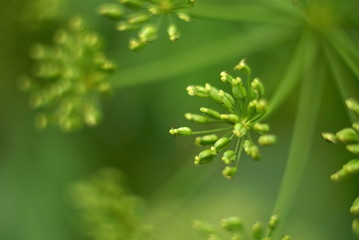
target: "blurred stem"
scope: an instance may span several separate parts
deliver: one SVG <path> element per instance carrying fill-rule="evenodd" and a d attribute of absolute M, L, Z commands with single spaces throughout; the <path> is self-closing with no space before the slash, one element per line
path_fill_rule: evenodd
<path fill-rule="evenodd" d="M 286 26 L 294 27 L 300 24 L 293 16 L 297 16 L 293 10 L 290 15 L 283 14 L 283 11 L 279 14 L 275 12 L 278 9 L 269 8 L 265 6 L 261 5 L 246 5 L 242 4 L 236 5 L 216 5 L 204 4 L 191 10 L 190 15 L 195 18 L 209 20 L 224 22 L 229 22 L 240 23 L 247 22 L 258 23 L 256 22 L 265 23 L 276 24 Z"/>
<path fill-rule="evenodd" d="M 355 74 L 359 81 L 359 56 L 358 51 L 359 53 L 357 46 L 349 39 L 345 33 L 340 31 L 341 30 L 336 30 L 329 33 L 328 33 L 326 38 L 327 40 L 341 57 L 348 65 L 352 70 Z"/>
<path fill-rule="evenodd" d="M 326 46 L 325 51 L 326 51 L 327 59 L 334 76 L 335 82 L 336 84 L 344 104 L 346 99 L 356 96 L 359 92 L 359 88 L 357 82 L 353 81 L 352 84 L 350 81 L 352 77 L 348 75 L 344 68 L 342 63 L 338 60 L 338 55 L 333 52 L 329 46 Z M 356 118 L 353 112 L 351 111 L 347 108 L 345 108 L 347 112 L 347 114 L 351 121 L 354 122 Z"/>
<path fill-rule="evenodd" d="M 286 167 L 279 193 L 275 206 L 272 213 L 280 216 L 282 222 L 285 222 L 289 211 L 294 201 L 296 194 L 306 163 L 308 160 L 317 118 L 319 113 L 324 79 L 324 73 L 322 65 L 315 62 L 315 53 L 310 48 L 304 55 L 303 59 L 305 63 L 304 72 L 303 80 L 300 95 L 298 101 L 298 106 L 293 135 Z M 281 232 L 280 229 L 284 226 L 281 224 L 277 232 Z"/>
<path fill-rule="evenodd" d="M 278 108 L 280 104 L 284 102 L 284 101 L 294 89 L 299 80 L 302 73 L 303 62 L 302 57 L 303 59 L 303 52 L 305 52 L 307 48 L 315 45 L 311 44 L 311 40 L 309 33 L 305 31 L 300 39 L 293 57 L 288 68 L 287 68 L 284 76 L 276 90 L 274 95 L 270 102 L 270 109 L 271 109 L 265 117 L 267 117 L 274 112 Z"/>
<path fill-rule="evenodd" d="M 175 54 L 169 54 L 168 57 L 157 60 L 130 68 L 119 71 L 112 76 L 113 87 L 121 87 L 132 86 L 137 84 L 153 82 L 166 79 L 170 80 L 175 75 L 179 75 L 193 71 L 225 61 L 228 59 L 239 59 L 243 57 L 265 49 L 273 48 L 284 44 L 291 39 L 293 35 L 291 30 L 282 31 L 284 28 L 264 26 L 248 30 L 246 33 L 236 34 L 232 36 L 228 36 L 223 39 L 198 46 L 189 46 L 187 51 L 182 51 Z M 266 36 L 266 41 L 263 45 L 263 36 Z M 204 59 L 203 56 L 209 56 Z"/>

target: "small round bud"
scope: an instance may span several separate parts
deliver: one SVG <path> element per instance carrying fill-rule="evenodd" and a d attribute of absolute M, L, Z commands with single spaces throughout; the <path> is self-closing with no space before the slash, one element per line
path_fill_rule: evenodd
<path fill-rule="evenodd" d="M 347 100 L 346 101 L 347 108 L 354 112 L 355 114 L 359 116 L 359 103 L 355 100 L 351 98 Z"/>
<path fill-rule="evenodd" d="M 143 23 L 149 20 L 150 19 L 150 15 L 141 13 L 139 14 L 131 15 L 128 19 L 128 23 L 131 25 L 135 25 Z"/>
<path fill-rule="evenodd" d="M 278 225 L 279 219 L 277 215 L 272 215 L 269 221 L 269 226 L 272 230 L 276 229 Z"/>
<path fill-rule="evenodd" d="M 359 197 L 357 197 L 353 203 L 350 209 L 350 212 L 355 215 L 359 215 Z"/>
<path fill-rule="evenodd" d="M 207 114 L 207 115 L 216 119 L 221 119 L 221 114 L 214 110 L 202 107 L 201 109 L 200 107 L 200 111 L 203 113 Z"/>
<path fill-rule="evenodd" d="M 351 145 L 347 145 L 346 148 L 348 151 L 356 155 L 359 155 L 359 144 L 349 144 Z"/>
<path fill-rule="evenodd" d="M 221 227 L 225 229 L 225 230 L 232 231 L 237 231 L 241 228 L 242 224 L 242 220 L 239 218 L 235 216 L 227 218 L 223 219 L 222 219 L 221 223 Z"/>
<path fill-rule="evenodd" d="M 267 134 L 265 135 L 261 135 L 258 139 L 258 144 L 260 144 L 262 146 L 268 146 L 274 144 L 276 141 L 276 136 L 274 135 Z"/>
<path fill-rule="evenodd" d="M 359 218 L 357 218 L 353 220 L 352 225 L 352 229 L 354 233 L 358 236 L 359 236 Z"/>
<path fill-rule="evenodd" d="M 251 72 L 249 67 L 247 65 L 245 61 L 245 59 L 243 59 L 235 66 L 234 70 L 243 71 L 248 74 L 250 74 L 250 72 Z"/>
<path fill-rule="evenodd" d="M 196 137 L 195 142 L 196 145 L 202 146 L 214 144 L 218 139 L 218 136 L 214 134 L 209 134 L 211 135 L 205 135 L 200 137 Z"/>
<path fill-rule="evenodd" d="M 171 41 L 175 41 L 179 39 L 180 38 L 180 34 L 176 25 L 172 24 L 170 24 L 167 29 L 167 33 L 169 38 Z"/>
<path fill-rule="evenodd" d="M 169 133 L 175 136 L 179 135 L 180 136 L 188 136 L 192 135 L 192 130 L 190 128 L 186 127 L 182 127 L 178 128 L 173 128 L 169 130 Z"/>
<path fill-rule="evenodd" d="M 120 5 L 116 4 L 111 4 L 107 3 L 109 4 L 101 4 L 98 9 L 99 14 L 112 19 L 117 19 L 121 18 L 124 14 L 124 10 L 123 9 Z"/>
<path fill-rule="evenodd" d="M 263 236 L 263 227 L 261 222 L 256 222 L 252 227 L 252 235 L 255 240 L 260 240 Z"/>
<path fill-rule="evenodd" d="M 216 152 L 214 152 L 210 149 L 206 149 L 206 150 L 201 151 L 195 158 L 194 164 L 198 165 L 200 164 L 204 164 L 208 163 L 212 161 L 216 154 Z"/>
<path fill-rule="evenodd" d="M 348 172 L 346 170 L 342 169 L 341 169 L 335 173 L 331 175 L 330 179 L 333 181 L 339 181 L 348 176 Z"/>
<path fill-rule="evenodd" d="M 254 97 L 258 99 L 262 97 L 264 93 L 264 89 L 263 85 L 258 78 L 256 78 L 251 82 L 251 86 L 253 93 Z"/>
<path fill-rule="evenodd" d="M 267 133 L 270 129 L 270 128 L 268 124 L 260 123 L 255 123 L 253 127 L 254 130 L 260 133 Z"/>
<path fill-rule="evenodd" d="M 157 39 L 157 30 L 156 26 L 152 25 L 153 24 L 148 24 L 142 28 L 138 34 L 138 36 L 141 42 L 151 42 Z"/>
<path fill-rule="evenodd" d="M 227 137 L 223 137 L 219 139 L 218 139 L 211 148 L 212 151 L 217 152 L 223 149 L 224 148 L 229 144 L 230 144 L 230 139 Z"/>
<path fill-rule="evenodd" d="M 220 117 L 223 120 L 225 120 L 229 122 L 229 123 L 233 123 L 234 124 L 239 122 L 240 120 L 238 116 L 234 114 L 221 114 Z"/>
<path fill-rule="evenodd" d="M 259 160 L 260 158 L 260 154 L 258 146 L 254 145 L 252 145 L 249 149 L 248 153 L 250 157 L 254 160 Z"/>
<path fill-rule="evenodd" d="M 222 161 L 226 164 L 228 165 L 235 161 L 236 157 L 236 153 L 232 150 L 228 150 L 225 152 L 224 153 L 222 157 Z"/>
<path fill-rule="evenodd" d="M 211 121 L 212 120 L 207 117 L 202 115 L 189 113 L 186 113 L 185 116 L 186 119 L 193 122 L 201 124 L 203 124 L 211 122 Z"/>
<path fill-rule="evenodd" d="M 209 95 L 206 89 L 202 86 L 189 86 L 186 88 L 188 95 L 192 96 L 203 97 L 209 97 Z"/>
<path fill-rule="evenodd" d="M 191 18 L 187 13 L 183 12 L 176 12 L 177 17 L 183 21 L 188 22 L 192 21 L 191 20 Z"/>
<path fill-rule="evenodd" d="M 343 169 L 349 174 L 359 173 L 359 161 L 358 159 L 355 159 L 351 160 L 343 166 Z"/>
<path fill-rule="evenodd" d="M 336 144 L 335 143 L 337 142 L 337 138 L 336 138 L 335 134 L 326 132 L 324 133 L 322 133 L 322 137 L 323 137 L 325 141 L 332 143 Z"/>
<path fill-rule="evenodd" d="M 358 140 L 358 136 L 355 130 L 351 128 L 346 128 L 336 133 L 336 137 L 342 142 L 344 142 L 344 143 Z"/>
<path fill-rule="evenodd" d="M 230 180 L 233 178 L 237 171 L 237 168 L 235 167 L 226 166 L 222 172 L 223 176 Z"/>
<path fill-rule="evenodd" d="M 359 131 L 359 122 L 356 122 L 352 124 L 352 127 L 357 131 Z"/>

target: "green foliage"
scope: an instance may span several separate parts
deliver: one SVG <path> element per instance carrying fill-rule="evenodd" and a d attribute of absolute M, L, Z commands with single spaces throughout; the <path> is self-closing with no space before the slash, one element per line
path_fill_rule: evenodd
<path fill-rule="evenodd" d="M 100 96 L 110 91 L 110 84 L 108 80 L 109 73 L 115 69 L 114 64 L 104 56 L 102 42 L 98 34 L 90 30 L 81 17 L 75 17 L 70 22 L 69 26 L 65 29 L 57 31 L 54 38 L 54 46 L 47 46 L 40 44 L 35 45 L 31 52 L 31 56 L 36 62 L 32 76 L 23 76 L 20 80 L 20 88 L 30 93 L 30 102 L 33 108 L 37 109 L 41 112 L 36 118 L 36 125 L 41 128 L 45 128 L 49 124 L 57 125 L 64 130 L 67 131 L 82 127 L 83 125 L 92 126 L 96 125 L 99 121 L 101 117 L 100 104 Z"/>
<path fill-rule="evenodd" d="M 74 205 L 77 208 L 80 219 L 84 228 L 84 232 L 93 240 L 132 240 L 141 238 L 149 232 L 149 227 L 142 222 L 140 213 L 143 203 L 139 197 L 130 193 L 124 185 L 124 178 L 121 172 L 113 168 L 107 168 L 101 170 L 91 178 L 73 184 L 71 191 L 73 199 Z"/>

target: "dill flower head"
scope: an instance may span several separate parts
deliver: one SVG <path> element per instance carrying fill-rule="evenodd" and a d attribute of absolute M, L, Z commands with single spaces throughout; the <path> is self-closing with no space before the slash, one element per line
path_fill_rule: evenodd
<path fill-rule="evenodd" d="M 24 76 L 20 78 L 20 88 L 30 94 L 30 102 L 32 106 L 40 112 L 36 118 L 36 123 L 40 128 L 44 128 L 50 124 L 57 125 L 62 129 L 67 131 L 82 127 L 83 125 L 94 126 L 99 122 L 101 115 L 99 104 L 100 96 L 110 91 L 110 85 L 108 78 L 109 73 L 114 70 L 115 66 L 111 61 L 106 58 L 103 52 L 103 45 L 99 35 L 89 29 L 81 17 L 75 17 L 70 22 L 67 28 L 56 32 L 53 46 L 48 46 L 40 44 L 35 45 L 30 53 L 35 62 L 34 70 L 31 76 Z"/>
<path fill-rule="evenodd" d="M 220 73 L 220 77 L 221 81 L 226 83 L 230 86 L 231 92 L 226 92 L 215 87 L 207 83 L 203 86 L 188 86 L 187 91 L 190 96 L 195 96 L 203 98 L 207 98 L 221 106 L 223 111 L 222 112 L 201 106 L 200 110 L 201 114 L 193 113 L 186 113 L 185 118 L 195 123 L 204 124 L 218 123 L 224 126 L 220 128 L 214 128 L 207 130 L 195 132 L 189 127 L 172 128 L 169 132 L 175 136 L 179 136 L 202 135 L 195 138 L 195 145 L 207 147 L 196 156 L 194 163 L 197 165 L 211 162 L 219 153 L 223 152 L 221 158 L 225 165 L 223 172 L 224 176 L 229 179 L 233 178 L 237 170 L 241 154 L 243 151 L 254 160 L 258 160 L 261 156 L 259 146 L 267 146 L 275 143 L 276 139 L 274 135 L 268 133 L 270 129 L 268 124 L 261 122 L 261 120 L 268 111 L 267 101 L 263 98 L 264 88 L 260 80 L 257 78 L 252 79 L 250 75 L 251 71 L 243 59 L 235 66 L 234 70 L 245 76 L 245 80 L 238 76 L 234 76 L 224 71 Z M 259 136 L 255 142 L 255 134 Z"/>
<path fill-rule="evenodd" d="M 99 13 L 111 19 L 118 21 L 117 28 L 120 31 L 137 31 L 137 36 L 130 39 L 129 42 L 129 48 L 132 50 L 138 50 L 143 48 L 157 39 L 159 26 L 164 18 L 168 19 L 168 24 L 166 29 L 169 40 L 174 41 L 178 40 L 181 35 L 173 19 L 179 19 L 186 22 L 190 22 L 190 17 L 186 12 L 187 8 L 193 7 L 195 0 L 161 0 L 157 1 L 147 0 L 121 0 L 118 2 L 103 4 L 99 6 Z"/>

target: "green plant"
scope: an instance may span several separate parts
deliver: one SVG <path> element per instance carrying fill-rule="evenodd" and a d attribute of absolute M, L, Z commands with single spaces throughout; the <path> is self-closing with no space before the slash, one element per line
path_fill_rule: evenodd
<path fill-rule="evenodd" d="M 20 87 L 29 93 L 32 105 L 41 111 L 36 120 L 38 127 L 56 125 L 67 131 L 100 124 L 103 109 L 106 121 L 96 129 L 79 131 L 70 137 L 82 136 L 88 150 L 98 149 L 98 158 L 124 169 L 137 190 L 143 193 L 154 209 L 144 219 L 164 218 L 157 230 L 165 232 L 167 228 L 179 235 L 184 234 L 180 227 L 179 205 L 184 212 L 191 199 L 207 195 L 201 190 L 208 187 L 212 197 L 201 201 L 197 206 L 209 202 L 208 218 L 225 215 L 223 205 L 227 204 L 231 215 L 244 216 L 241 212 L 249 208 L 254 219 L 279 215 L 281 224 L 273 228 L 270 221 L 268 232 L 253 239 L 289 239 L 278 234 L 289 232 L 294 239 L 353 239 L 358 233 L 358 218 L 353 221 L 353 234 L 345 223 L 349 217 L 342 215 L 333 220 L 342 211 L 341 207 L 350 194 L 357 194 L 355 176 L 339 191 L 323 178 L 340 164 L 335 151 L 325 154 L 329 147 L 320 145 L 318 138 L 323 130 L 336 126 L 343 126 L 346 119 L 341 100 L 357 97 L 359 90 L 359 50 L 357 44 L 359 37 L 357 12 L 359 8 L 357 0 L 302 0 L 298 1 L 276 0 L 225 0 L 192 1 L 160 0 L 124 0 L 108 2 L 94 1 L 62 3 L 68 14 L 44 13 L 45 17 L 28 15 L 25 21 L 44 22 L 31 36 L 38 42 L 37 33 L 52 34 L 53 25 L 60 26 L 75 14 L 83 15 L 72 20 L 69 27 L 55 35 L 55 42 L 52 47 L 41 44 L 32 49 L 31 55 L 35 63 L 35 72 L 20 79 Z M 113 186 L 111 180 L 84 183 L 75 190 L 77 206 L 86 216 L 90 216 L 90 237 L 97 239 L 148 239 L 147 232 L 143 233 L 143 224 L 130 209 L 125 210 L 124 206 L 134 204 L 133 195 L 123 190 L 120 182 L 112 189 L 115 193 L 102 190 Z M 169 123 L 177 122 L 177 114 L 197 104 L 179 93 L 190 81 L 187 94 L 211 100 L 207 104 L 218 104 L 224 113 L 210 107 L 200 108 L 201 114 L 187 113 L 184 118 L 195 123 L 225 126 L 196 130 L 186 127 L 174 127 L 169 131 L 173 135 L 201 135 L 194 140 L 197 145 L 209 147 L 195 156 L 195 164 L 208 163 L 228 147 L 221 157 L 225 165 L 222 175 L 231 180 L 238 169 L 242 151 L 255 160 L 261 156 L 254 136 L 258 134 L 258 145 L 271 145 L 277 138 L 268 132 L 270 123 L 272 132 L 278 136 L 278 144 L 267 150 L 261 149 L 266 160 L 251 168 L 248 161 L 242 161 L 242 172 L 230 183 L 222 184 L 204 167 L 192 174 L 181 159 L 191 156 L 192 149 L 184 139 L 169 145 L 170 139 L 159 134 L 170 128 Z M 212 86 L 213 73 L 227 68 L 244 56 L 265 84 L 267 101 L 263 99 L 264 89 L 262 82 L 252 76 L 249 68 L 243 60 L 235 68 L 235 75 L 223 71 L 219 76 L 229 90 L 220 90 Z M 352 153 L 357 154 L 357 123 L 351 128 L 344 129 L 335 135 L 326 133 L 323 137 L 332 142 L 345 141 L 348 137 L 356 143 L 346 148 Z M 348 163 L 331 178 L 335 180 L 357 171 L 357 159 Z M 119 90 L 115 97 L 116 107 L 107 102 L 102 110 L 100 98 L 110 90 Z M 39 148 L 42 155 L 52 159 L 58 143 L 44 139 L 43 145 L 53 143 L 52 148 Z M 106 53 L 120 68 L 107 58 L 99 35 L 90 29 L 83 19 L 108 41 L 109 49 Z M 266 183 L 261 191 L 246 195 L 245 188 L 257 190 L 259 179 L 266 177 Z M 96 15 L 96 7 L 100 14 L 117 21 L 117 33 L 112 29 L 113 24 Z M 74 147 L 82 160 L 90 157 L 82 151 L 85 144 Z M 236 194 L 251 201 L 247 205 L 231 199 Z M 210 230 L 205 235 L 210 239 L 220 238 L 221 233 Z M 228 201 L 222 205 L 216 201 L 224 190 Z M 357 114 L 357 103 L 350 99 L 348 107 Z M 26 6 L 38 6 L 41 0 L 28 0 Z M 91 168 L 98 168 L 102 161 L 88 160 L 98 164 L 83 164 Z M 358 215 L 357 198 L 352 205 L 351 212 Z M 233 232 L 223 237 L 238 239 L 240 234 Z M 165 31 L 160 31 L 163 19 L 168 22 Z M 86 201 L 94 196 L 96 201 L 86 206 Z M 142 50 L 135 53 L 128 51 L 127 41 L 131 50 Z M 186 210 L 194 215 L 199 213 L 192 209 Z M 183 24 L 175 18 L 192 22 Z M 167 31 L 168 39 L 159 36 Z M 23 6 L 23 13 L 32 8 Z M 236 216 L 229 221 L 240 222 Z M 278 176 L 284 173 L 280 185 Z M 130 231 L 121 224 L 128 223 Z M 158 239 L 169 239 L 158 234 Z M 127 31 L 136 31 L 135 36 Z M 197 221 L 196 226 L 205 224 Z M 49 29 L 41 28 L 47 24 Z"/>

